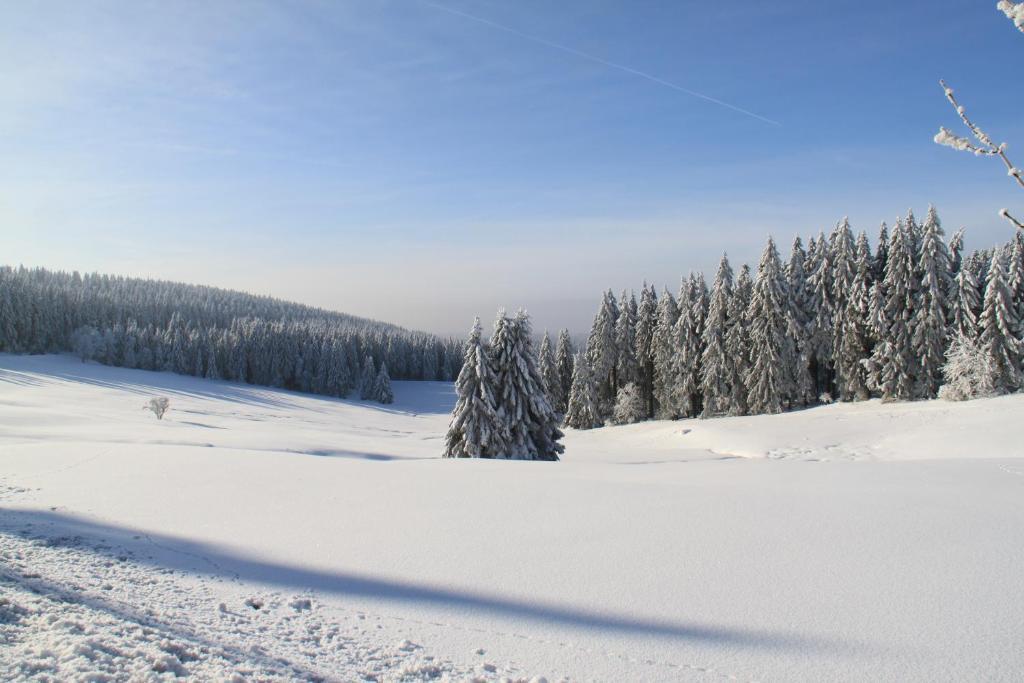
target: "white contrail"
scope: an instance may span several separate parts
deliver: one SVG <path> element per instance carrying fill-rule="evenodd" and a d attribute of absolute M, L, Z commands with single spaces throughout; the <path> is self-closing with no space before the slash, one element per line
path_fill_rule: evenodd
<path fill-rule="evenodd" d="M 612 62 L 591 54 L 520 31 L 510 27 L 478 16 L 426 0 L 420 0 L 421 4 L 486 25 L 522 38 L 578 57 L 583 59 L 645 79 L 652 82 L 689 95 L 718 105 L 776 126 L 782 126 L 779 122 L 713 97 L 684 87 L 658 77 L 622 64 Z"/>

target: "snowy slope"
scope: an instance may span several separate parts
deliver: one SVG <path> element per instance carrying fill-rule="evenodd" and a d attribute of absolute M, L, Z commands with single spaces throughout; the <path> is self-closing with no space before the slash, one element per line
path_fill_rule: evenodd
<path fill-rule="evenodd" d="M 89 673 L 212 677 L 366 679 L 482 678 L 604 680 L 1015 680 L 1024 672 L 1024 445 L 1019 437 L 1024 395 L 960 404 L 837 405 L 779 416 L 646 424 L 569 433 L 561 463 L 448 461 L 437 458 L 453 399 L 449 384 L 395 382 L 396 404 L 385 407 L 171 375 L 82 364 L 72 357 L 0 357 L 0 677 L 84 677 Z M 169 395 L 172 408 L 162 423 L 140 408 L 147 397 Z"/>

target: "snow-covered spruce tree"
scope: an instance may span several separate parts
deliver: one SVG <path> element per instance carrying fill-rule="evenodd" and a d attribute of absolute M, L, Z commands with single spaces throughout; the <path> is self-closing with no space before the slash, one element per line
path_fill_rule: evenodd
<path fill-rule="evenodd" d="M 981 299 L 978 282 L 975 278 L 973 267 L 962 267 L 954 278 L 950 303 L 950 337 L 963 336 L 969 339 L 976 339 L 978 335 L 978 319 L 981 309 Z"/>
<path fill-rule="evenodd" d="M 931 206 L 922 228 L 922 242 L 918 269 L 921 273 L 917 306 L 914 312 L 913 345 L 919 368 L 918 383 L 915 398 L 935 398 L 942 381 L 942 367 L 945 362 L 947 319 L 949 315 L 948 294 L 951 287 L 951 263 L 947 247 L 943 239 L 944 234 L 936 210 Z"/>
<path fill-rule="evenodd" d="M 465 345 L 463 364 L 455 385 L 457 400 L 446 437 L 444 457 L 492 458 L 501 456 L 505 451 L 507 440 L 506 425 L 498 413 L 495 401 L 495 377 L 488 352 L 482 340 L 480 320 L 476 318 Z"/>
<path fill-rule="evenodd" d="M 677 416 L 690 417 L 697 415 L 701 409 L 700 366 L 699 362 L 702 349 L 699 320 L 703 314 L 703 294 L 698 281 L 692 274 L 688 282 L 686 296 L 680 296 L 680 314 L 675 326 L 674 335 L 677 352 L 672 360 L 672 372 L 674 379 L 674 391 L 671 401 Z"/>
<path fill-rule="evenodd" d="M 360 400 L 374 400 L 374 393 L 376 377 L 377 374 L 373 357 L 368 355 L 364 359 L 361 368 L 361 377 L 359 387 Z"/>
<path fill-rule="evenodd" d="M 549 403 L 556 412 L 564 412 L 559 409 L 562 393 L 561 380 L 548 332 L 545 329 L 540 346 L 538 360 L 541 374 L 544 380 L 545 392 Z"/>
<path fill-rule="evenodd" d="M 603 421 L 597 403 L 596 388 L 593 380 L 593 376 L 585 353 L 579 352 L 575 358 L 573 375 L 567 413 L 565 417 L 565 425 L 572 428 L 584 430 L 603 426 Z"/>
<path fill-rule="evenodd" d="M 892 230 L 885 277 L 883 282 L 885 298 L 883 309 L 885 328 L 881 336 L 881 343 L 876 346 L 870 364 L 873 387 L 887 401 L 913 399 L 916 383 L 917 363 L 912 342 L 912 328 L 910 323 L 913 318 L 916 297 L 915 264 L 912 232 L 900 218 Z"/>
<path fill-rule="evenodd" d="M 834 333 L 834 310 L 831 283 L 832 269 L 828 244 L 824 235 L 820 233 L 817 239 L 812 239 L 808 257 L 808 282 L 812 316 L 810 323 L 810 368 L 816 396 L 832 391 L 832 348 Z"/>
<path fill-rule="evenodd" d="M 952 401 L 963 401 L 995 395 L 994 376 L 989 355 L 979 340 L 956 332 L 948 349 L 946 362 L 943 368 L 944 383 L 938 392 L 941 399 Z"/>
<path fill-rule="evenodd" d="M 556 355 L 556 361 L 560 382 L 558 400 L 554 407 L 557 412 L 563 414 L 567 411 L 570 390 L 572 381 L 575 351 L 568 329 L 562 329 L 559 333 Z"/>
<path fill-rule="evenodd" d="M 731 392 L 729 411 L 731 415 L 745 415 L 749 413 L 749 407 L 747 399 L 747 375 L 750 369 L 750 321 L 747 314 L 752 296 L 753 282 L 749 266 L 745 264 L 741 268 L 729 303 L 728 326 L 726 338 L 727 369 L 731 376 L 730 381 Z"/>
<path fill-rule="evenodd" d="M 655 404 L 654 399 L 654 340 L 658 319 L 658 302 L 654 287 L 644 283 L 638 308 L 635 343 L 635 353 L 639 369 L 639 386 L 644 399 L 648 417 L 654 417 Z"/>
<path fill-rule="evenodd" d="M 635 296 L 629 295 L 624 290 L 620 300 L 620 313 L 616 325 L 615 336 L 617 356 L 616 371 L 616 378 L 619 385 L 634 383 L 639 379 L 639 368 L 635 351 L 636 326 L 638 309 Z"/>
<path fill-rule="evenodd" d="M 726 334 L 729 325 L 728 308 L 732 297 L 733 273 L 727 256 L 723 254 L 710 295 L 708 312 L 704 327 L 703 342 L 704 349 L 701 360 L 701 383 L 704 403 L 702 417 L 708 417 L 724 414 L 729 411 L 732 392 L 731 382 L 734 374 L 730 371 L 728 353 L 726 347 Z"/>
<path fill-rule="evenodd" d="M 846 401 L 867 400 L 870 396 L 866 362 L 870 356 L 872 348 L 870 326 L 871 289 L 873 285 L 872 257 L 866 233 L 861 232 L 857 239 L 855 273 L 845 300 L 845 309 L 841 318 L 841 327 L 837 331 L 841 336 L 836 356 L 837 378 L 840 399 Z"/>
<path fill-rule="evenodd" d="M 616 340 L 616 325 L 619 314 L 618 306 L 611 289 L 603 293 L 601 304 L 594 320 L 587 344 L 588 359 L 592 369 L 597 388 L 599 405 L 603 415 L 609 415 L 613 407 L 617 388 L 616 368 L 618 359 Z"/>
<path fill-rule="evenodd" d="M 563 435 L 558 426 L 560 417 L 548 402 L 544 388 L 544 381 L 536 362 L 536 355 L 532 347 L 532 331 L 528 315 L 521 310 L 512 318 L 507 317 L 503 311 L 499 313 L 491 343 L 491 355 L 495 372 L 496 408 L 506 423 L 508 436 L 507 450 L 502 454 L 509 459 L 540 460 L 557 460 L 565 447 L 559 442 Z"/>
<path fill-rule="evenodd" d="M 793 366 L 789 369 L 793 392 L 789 407 L 809 405 L 815 399 L 814 386 L 809 367 L 811 352 L 811 325 L 814 317 L 811 311 L 811 298 L 808 289 L 806 270 L 806 257 L 801 240 L 798 235 L 793 243 L 789 262 L 786 267 L 787 289 L 787 334 L 793 340 L 795 352 L 792 358 Z"/>
<path fill-rule="evenodd" d="M 1012 239 L 1011 244 L 1007 246 L 1008 256 L 1007 272 L 1008 284 L 1013 302 L 1015 315 L 1020 322 L 1024 325 L 1024 231 L 1017 231 Z"/>
<path fill-rule="evenodd" d="M 789 370 L 793 365 L 792 355 L 794 351 L 787 330 L 786 306 L 787 302 L 786 283 L 779 255 L 773 240 L 769 237 L 758 267 L 757 276 L 747 314 L 750 321 L 750 366 L 746 377 L 748 406 L 751 414 L 780 413 L 792 392 Z"/>
<path fill-rule="evenodd" d="M 383 404 L 390 404 L 394 402 L 394 397 L 386 362 L 382 362 L 374 381 L 373 400 Z"/>
<path fill-rule="evenodd" d="M 888 257 L 889 233 L 887 223 L 883 221 L 880 226 L 878 240 L 874 258 L 873 271 L 873 280 L 878 283 L 884 279 L 886 266 Z"/>
<path fill-rule="evenodd" d="M 947 248 L 950 260 L 950 274 L 953 279 L 959 272 L 963 264 L 963 244 L 965 229 L 962 227 L 954 233 L 949 240 Z"/>
<path fill-rule="evenodd" d="M 1005 254 L 1001 250 L 992 257 L 989 269 L 980 324 L 980 341 L 990 362 L 994 390 L 999 393 L 1008 393 L 1016 391 L 1021 387 L 1021 365 L 1022 343 L 1019 337 L 1019 321 L 1016 317 L 1004 265 Z"/>
<path fill-rule="evenodd" d="M 654 396 L 657 415 L 662 418 L 673 419 L 679 416 L 673 403 L 673 398 L 676 392 L 674 366 L 674 359 L 679 353 L 675 331 L 675 326 L 679 316 L 679 308 L 675 299 L 666 288 L 659 301 L 657 310 L 658 316 L 652 346 L 654 361 Z"/>
<path fill-rule="evenodd" d="M 612 418 L 613 423 L 621 425 L 636 423 L 642 421 L 646 418 L 643 402 L 639 389 L 635 383 L 628 383 L 621 387 L 618 392 Z"/>
<path fill-rule="evenodd" d="M 856 272 L 856 255 L 853 234 L 848 220 L 845 216 L 832 232 L 829 245 L 832 276 L 829 284 L 832 294 L 833 320 L 832 354 L 834 373 L 833 378 L 836 390 L 841 394 L 843 385 L 849 380 L 842 376 L 843 368 L 839 358 L 841 348 L 843 344 L 843 331 L 846 326 L 844 319 L 847 309 L 847 300 L 851 290 Z"/>

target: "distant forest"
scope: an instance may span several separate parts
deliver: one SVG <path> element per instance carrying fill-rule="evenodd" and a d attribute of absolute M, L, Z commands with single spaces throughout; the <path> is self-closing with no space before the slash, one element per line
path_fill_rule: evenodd
<path fill-rule="evenodd" d="M 266 297 L 210 287 L 163 281 L 0 266 L 0 351 L 19 353 L 79 352 L 83 359 L 110 365 L 230 380 L 340 397 L 364 390 L 362 378 L 379 374 L 405 380 L 453 380 L 461 368 L 462 342 L 366 319 Z"/>

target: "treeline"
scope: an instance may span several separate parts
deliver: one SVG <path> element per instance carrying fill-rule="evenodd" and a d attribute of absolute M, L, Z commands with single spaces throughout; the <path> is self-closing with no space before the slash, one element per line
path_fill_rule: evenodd
<path fill-rule="evenodd" d="M 450 381 L 461 368 L 462 343 L 382 323 L 270 298 L 216 288 L 161 281 L 0 266 L 0 351 L 34 353 L 76 351 L 84 358 L 111 365 L 238 381 L 334 396 L 346 396 L 355 390 L 368 399 L 390 401 L 390 379 Z"/>
<path fill-rule="evenodd" d="M 864 400 L 876 396 L 888 401 L 935 398 L 943 382 L 947 351 L 977 350 L 970 362 L 985 371 L 985 384 L 998 394 L 1021 389 L 1024 324 L 1024 232 L 1018 231 L 1008 244 L 963 255 L 962 229 L 947 242 L 937 213 L 931 208 L 922 224 L 911 214 L 897 221 L 890 234 L 884 222 L 874 250 L 864 232 L 856 236 L 845 219 L 829 234 L 810 238 L 807 249 L 798 236 L 785 264 L 770 237 L 755 272 L 744 264 L 737 275 L 724 255 L 710 289 L 699 272 L 683 279 L 677 296 L 644 285 L 639 296 L 604 294 L 584 351 L 575 357 L 564 332 L 556 355 L 545 338 L 539 358 L 550 402 L 564 413 L 567 426 L 593 428 L 612 418 L 621 423 L 642 419 L 775 413 L 823 402 Z"/>

